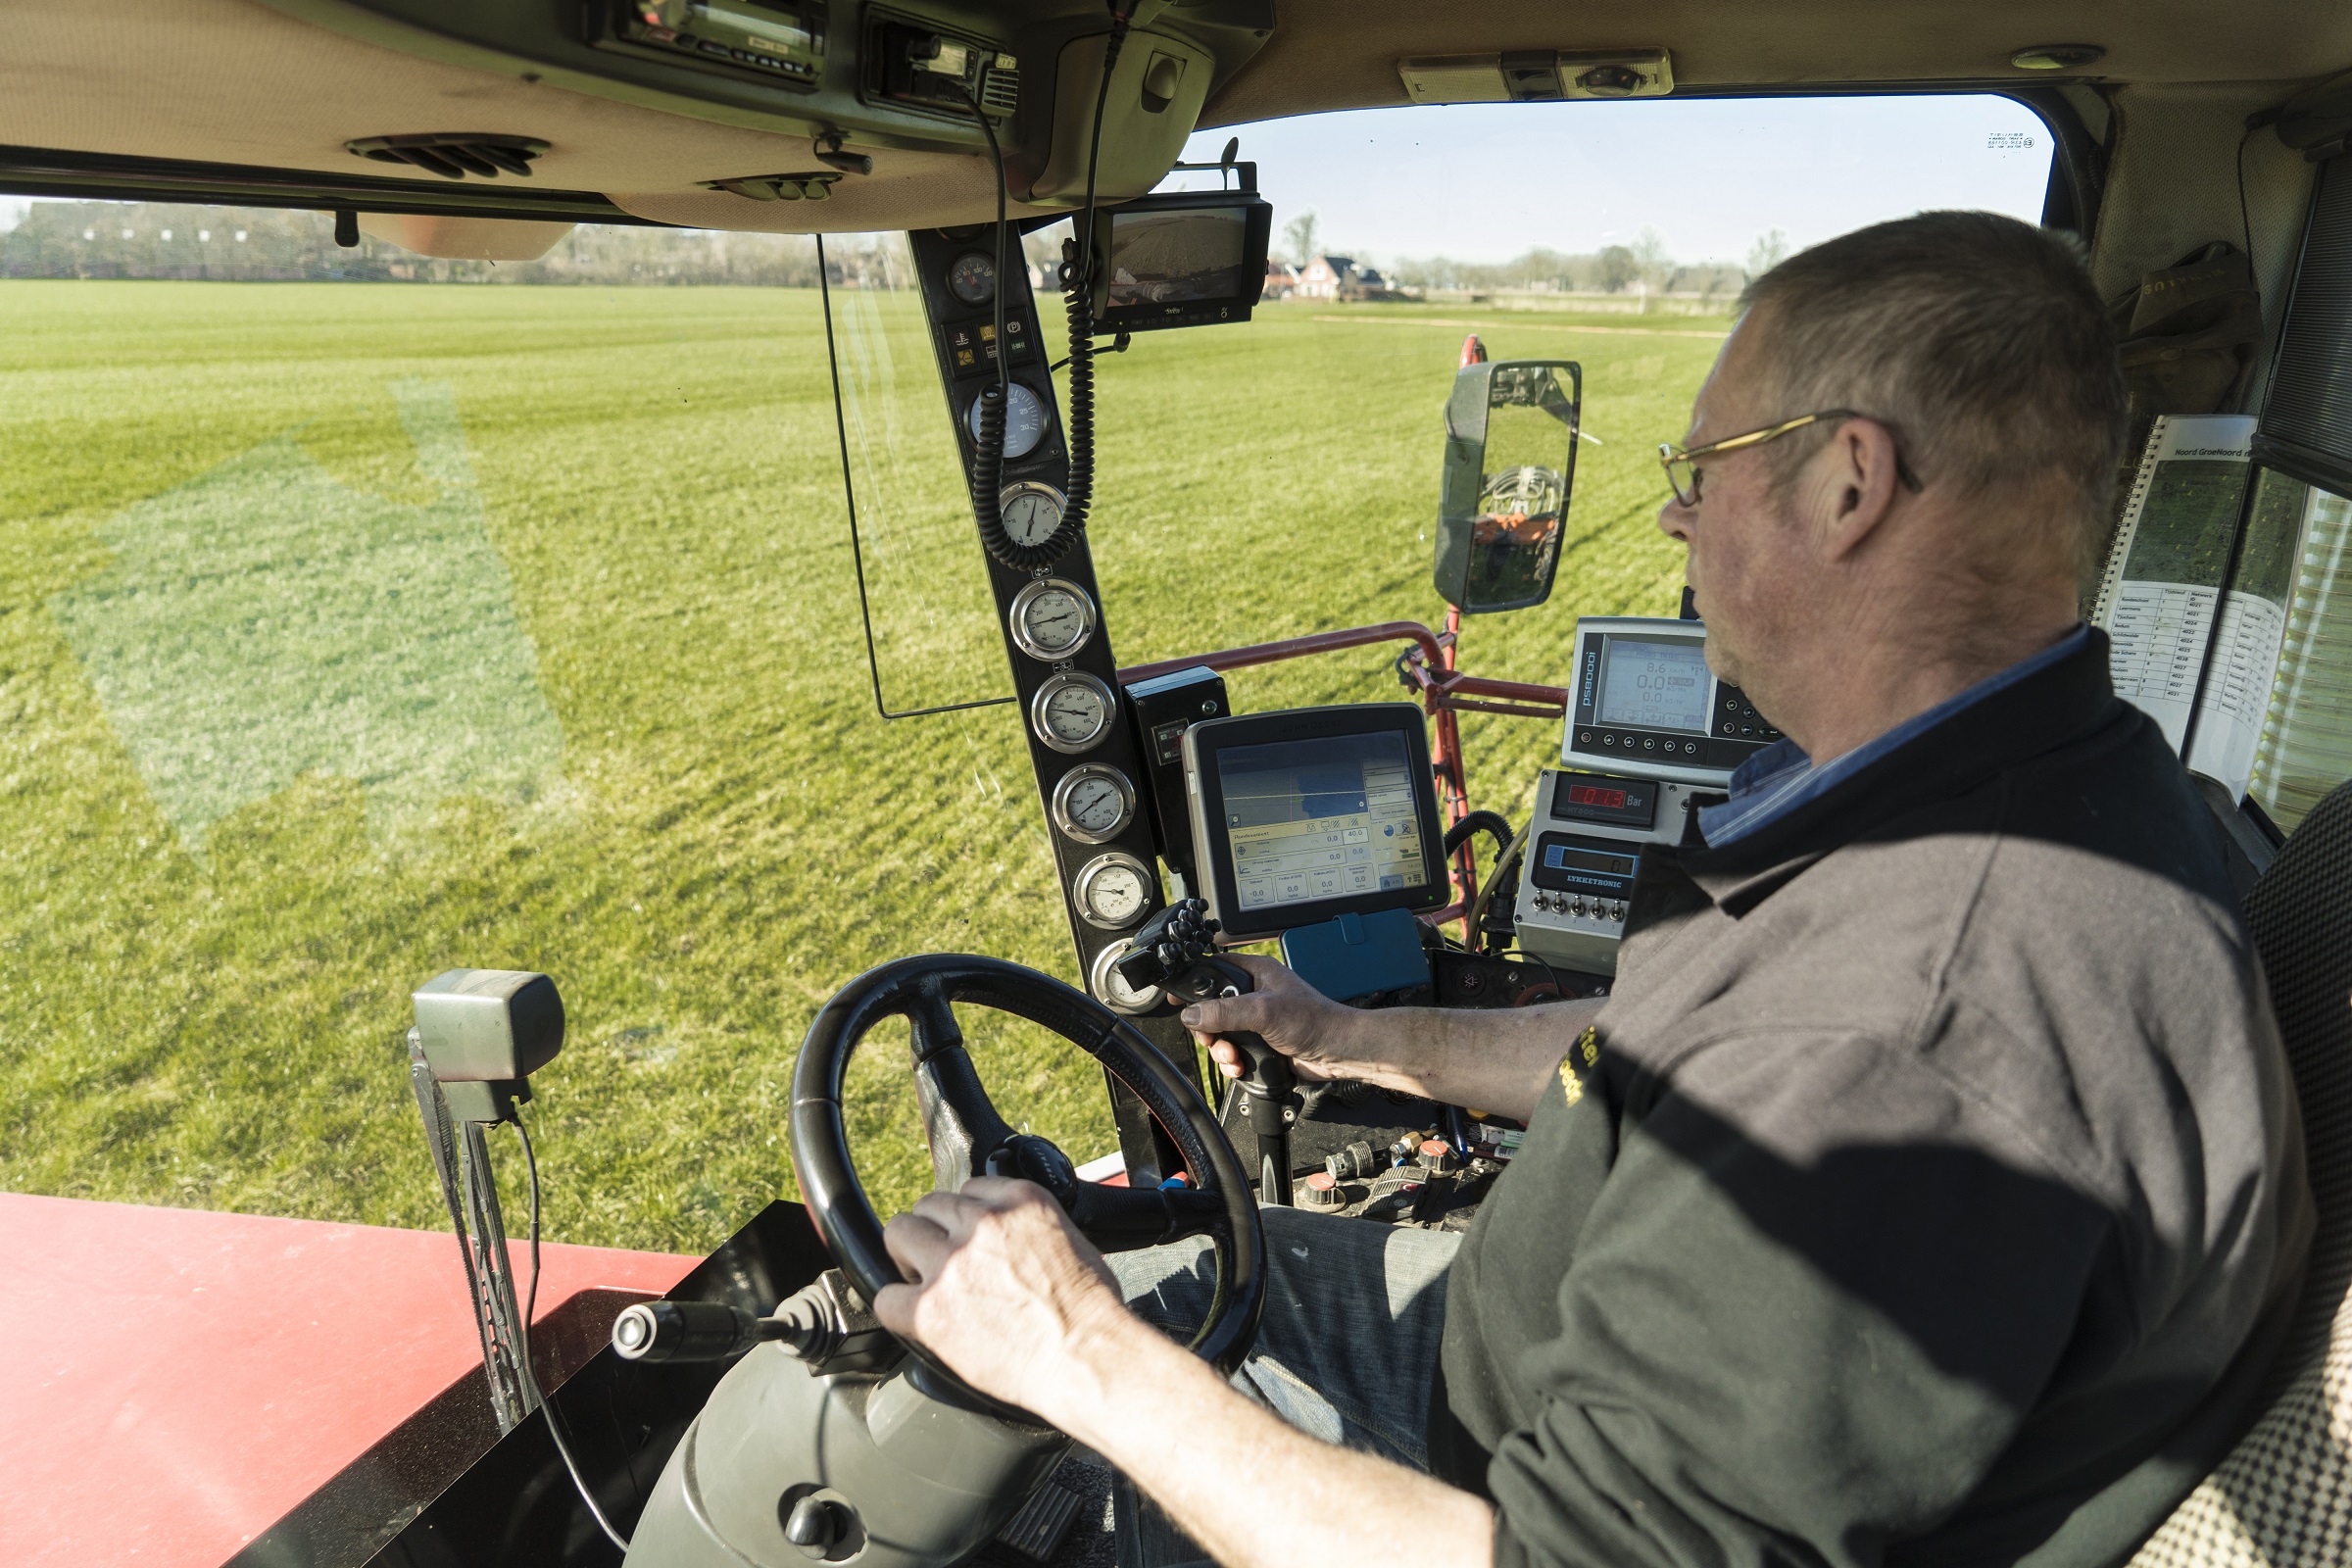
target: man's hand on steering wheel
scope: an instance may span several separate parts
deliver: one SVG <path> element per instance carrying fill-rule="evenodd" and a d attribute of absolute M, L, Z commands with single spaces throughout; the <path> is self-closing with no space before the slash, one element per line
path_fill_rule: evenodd
<path fill-rule="evenodd" d="M 1044 1189 L 1028 1181 L 982 1176 L 966 1182 L 958 1194 L 932 1192 L 887 1225 L 883 1234 L 890 1253 L 912 1283 L 888 1286 L 873 1300 L 875 1315 L 896 1335 L 922 1344 L 976 1390 L 1060 1425 L 1074 1398 L 1084 1398 L 1086 1346 L 1134 1326 L 1099 1251 L 1076 1229 L 1066 1212 Z"/>

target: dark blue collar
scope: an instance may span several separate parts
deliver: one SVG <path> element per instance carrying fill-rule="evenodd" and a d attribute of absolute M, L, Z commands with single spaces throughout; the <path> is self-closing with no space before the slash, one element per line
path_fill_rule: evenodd
<path fill-rule="evenodd" d="M 1966 710 L 2082 650 L 2090 629 L 2081 622 L 2057 642 L 1905 721 L 1861 746 L 1817 765 L 1792 740 L 1782 740 L 1756 754 L 1733 772 L 1728 802 L 1699 810 L 1699 827 L 1708 848 L 1718 848 L 1743 838 L 1823 794 L 1847 777 Z"/>

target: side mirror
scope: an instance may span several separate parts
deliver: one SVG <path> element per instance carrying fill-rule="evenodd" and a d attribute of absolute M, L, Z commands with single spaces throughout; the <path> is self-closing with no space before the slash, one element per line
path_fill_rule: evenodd
<path fill-rule="evenodd" d="M 1460 369 L 1446 408 L 1446 432 L 1434 577 L 1440 595 L 1467 614 L 1540 606 L 1550 594 L 1571 492 L 1581 416 L 1581 366 L 1571 362 L 1508 361 L 1469 365 Z"/>

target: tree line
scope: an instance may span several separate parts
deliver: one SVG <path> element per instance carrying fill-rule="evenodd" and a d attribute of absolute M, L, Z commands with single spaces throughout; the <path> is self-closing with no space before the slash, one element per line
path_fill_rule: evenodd
<path fill-rule="evenodd" d="M 815 287 L 816 244 L 808 236 L 597 224 L 580 224 L 537 261 L 501 263 L 425 258 L 364 234 L 354 249 L 335 244 L 332 215 L 310 211 L 141 203 L 35 202 L 13 229 L 0 234 L 0 277 L 432 282 Z M 891 283 L 889 247 L 846 237 L 826 246 L 830 280 L 851 286 Z"/>
<path fill-rule="evenodd" d="M 1638 288 L 1645 292 L 1733 294 L 1789 254 L 1786 232 L 1776 228 L 1756 239 L 1742 265 L 1721 261 L 1678 262 L 1670 255 L 1664 238 L 1655 228 L 1644 227 L 1633 243 L 1609 245 L 1589 253 L 1566 253 L 1544 247 L 1532 248 L 1513 260 L 1499 263 L 1467 262 L 1444 256 L 1399 256 L 1381 268 L 1394 286 L 1453 291 L 1619 293 Z M 1291 219 L 1284 231 L 1285 260 L 1301 268 L 1316 255 L 1325 254 L 1317 215 L 1310 209 Z"/>

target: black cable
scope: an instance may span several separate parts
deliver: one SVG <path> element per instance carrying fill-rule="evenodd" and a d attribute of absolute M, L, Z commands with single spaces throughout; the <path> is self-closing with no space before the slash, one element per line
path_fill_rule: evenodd
<path fill-rule="evenodd" d="M 1470 812 L 1446 830 L 1443 840 L 1443 857 L 1448 859 L 1478 831 L 1486 831 L 1497 841 L 1498 849 L 1506 849 L 1516 835 L 1516 830 L 1506 818 L 1490 809 L 1478 809 Z"/>
<path fill-rule="evenodd" d="M 2241 219 L 2241 233 L 2244 243 L 2250 279 L 2259 291 L 2260 278 L 2254 268 L 2254 254 L 2252 248 L 2249 213 L 2246 191 L 2244 154 L 2257 126 L 2249 125 L 2241 135 L 2235 158 L 2236 190 Z"/>
<path fill-rule="evenodd" d="M 530 1199 L 530 1282 L 519 1331 L 520 1374 L 546 1420 L 548 1431 L 577 1491 L 598 1526 L 624 1554 L 630 1549 L 630 1541 L 615 1529 L 591 1492 L 564 1437 L 557 1410 L 538 1384 L 529 1349 L 529 1333 L 540 1276 L 541 1190 L 533 1147 L 517 1106 L 513 1117 L 525 1153 Z"/>
<path fill-rule="evenodd" d="M 1065 494 L 1064 522 L 1072 530 L 1072 544 L 1086 525 L 1091 508 L 1095 450 L 1093 420 L 1094 335 L 1093 301 L 1100 143 L 1111 78 L 1128 33 L 1132 4 L 1124 11 L 1114 5 L 1091 129 L 1082 226 L 1066 253 L 1062 275 L 1069 341 L 1069 464 Z"/>

